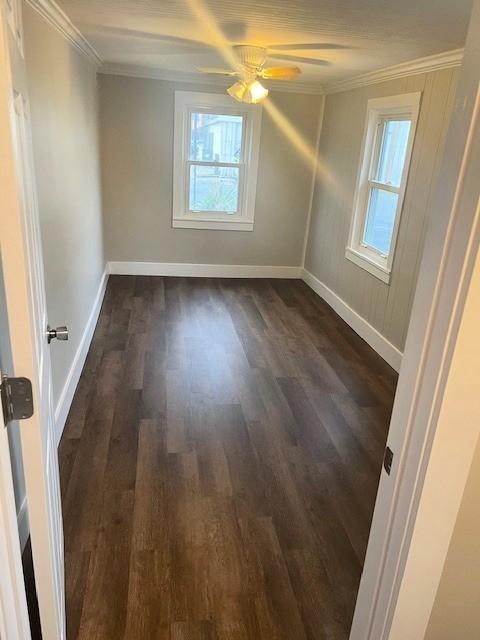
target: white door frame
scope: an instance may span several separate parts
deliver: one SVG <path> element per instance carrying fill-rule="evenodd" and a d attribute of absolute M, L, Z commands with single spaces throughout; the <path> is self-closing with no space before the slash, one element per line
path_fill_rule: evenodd
<path fill-rule="evenodd" d="M 475 0 L 460 77 L 433 209 L 434 216 L 428 231 L 391 421 L 388 443 L 395 456 L 391 476 L 382 473 L 351 633 L 350 640 L 421 640 L 425 633 L 480 429 L 478 413 L 479 374 L 476 370 L 477 396 L 473 393 L 470 368 L 453 368 L 468 325 L 465 310 L 472 299 L 473 272 L 480 242 L 479 176 L 480 170 L 480 0 Z M 470 392 L 470 403 L 462 396 L 463 405 L 450 414 L 449 429 L 444 425 L 448 400 L 456 401 L 449 393 L 454 388 Z M 452 415 L 462 415 L 461 425 L 452 439 Z M 442 475 L 450 478 L 446 487 L 439 482 Z"/>
<path fill-rule="evenodd" d="M 31 636 L 22 565 L 20 544 L 16 513 L 11 462 L 7 430 L 4 425 L 2 411 L 0 406 L 0 568 L 0 640 L 30 640 Z"/>

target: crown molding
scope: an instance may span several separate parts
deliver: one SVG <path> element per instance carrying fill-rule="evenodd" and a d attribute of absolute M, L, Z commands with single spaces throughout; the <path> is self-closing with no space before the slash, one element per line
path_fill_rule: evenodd
<path fill-rule="evenodd" d="M 74 25 L 62 9 L 58 6 L 54 0 L 26 0 L 27 3 L 36 11 L 52 26 L 81 53 L 97 66 L 101 64 L 102 60 L 94 48 L 82 34 Z"/>
<path fill-rule="evenodd" d="M 364 74 L 348 79 L 329 83 L 324 86 L 325 93 L 330 94 L 349 90 L 407 76 L 436 71 L 460 66 L 463 58 L 464 49 L 460 48 L 425 57 L 402 63 Z"/>
<path fill-rule="evenodd" d="M 460 48 L 421 58 L 402 63 L 340 81 L 325 84 L 294 81 L 292 82 L 264 81 L 265 85 L 273 91 L 320 95 L 341 92 L 403 77 L 457 67 L 461 65 L 464 49 Z M 102 74 L 127 76 L 187 83 L 202 84 L 225 87 L 231 83 L 232 79 L 198 73 L 178 72 L 146 66 L 116 63 L 103 63 L 97 71 Z"/>
<path fill-rule="evenodd" d="M 234 81 L 231 77 L 211 76 L 197 72 L 199 73 L 180 72 L 146 66 L 108 62 L 101 65 L 98 70 L 99 74 L 126 76 L 184 83 L 201 84 L 213 86 L 227 87 Z M 266 87 L 273 91 L 319 95 L 323 95 L 324 91 L 323 86 L 317 83 L 312 83 L 293 81 L 286 82 L 262 80 Z"/>

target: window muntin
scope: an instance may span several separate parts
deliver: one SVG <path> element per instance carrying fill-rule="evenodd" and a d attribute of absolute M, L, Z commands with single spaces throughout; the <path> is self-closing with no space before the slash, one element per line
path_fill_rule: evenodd
<path fill-rule="evenodd" d="M 174 194 L 173 201 L 173 227 L 211 228 L 228 228 L 234 230 L 253 230 L 253 222 L 261 117 L 261 107 L 233 104 L 230 97 L 219 94 L 208 94 L 189 92 L 176 92 L 175 100 Z"/>
<path fill-rule="evenodd" d="M 387 256 L 390 250 L 391 240 L 393 232 L 395 217 L 398 201 L 398 194 L 377 188 L 370 188 L 369 203 L 363 233 L 363 245 L 379 252 L 383 256 Z"/>
<path fill-rule="evenodd" d="M 346 251 L 346 257 L 386 282 L 389 281 L 410 159 L 419 105 L 420 94 L 416 93 L 369 101 L 367 111 L 367 121 L 349 239 Z"/>

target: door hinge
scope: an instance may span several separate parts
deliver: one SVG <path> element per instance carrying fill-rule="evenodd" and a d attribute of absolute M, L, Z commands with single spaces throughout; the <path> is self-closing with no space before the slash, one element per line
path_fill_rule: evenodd
<path fill-rule="evenodd" d="M 10 422 L 14 420 L 20 420 L 30 418 L 34 413 L 32 387 L 29 379 L 22 377 L 11 377 L 1 376 L 0 381 L 0 393 L 5 427 Z"/>
<path fill-rule="evenodd" d="M 383 464 L 384 468 L 388 475 L 390 475 L 394 456 L 393 451 L 387 446 L 385 450 L 384 459 Z"/>

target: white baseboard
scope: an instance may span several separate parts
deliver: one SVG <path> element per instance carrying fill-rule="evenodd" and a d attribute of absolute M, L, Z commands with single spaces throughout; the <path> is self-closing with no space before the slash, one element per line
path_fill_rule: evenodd
<path fill-rule="evenodd" d="M 98 318 L 105 293 L 108 276 L 108 269 L 106 267 L 101 279 L 97 293 L 83 334 L 74 357 L 70 370 L 67 377 L 55 410 L 55 431 L 57 447 L 60 441 L 73 398 L 88 352 Z"/>
<path fill-rule="evenodd" d="M 194 277 L 247 278 L 285 278 L 300 279 L 302 271 L 301 267 L 293 266 L 234 265 L 197 264 L 177 263 L 133 262 L 120 262 L 114 261 L 108 263 L 109 274 L 124 275 L 140 275 L 163 276 Z"/>
<path fill-rule="evenodd" d="M 27 499 L 25 495 L 18 511 L 17 516 L 17 523 L 18 527 L 21 550 L 23 551 L 27 542 L 29 535 L 29 523 L 28 518 Z"/>
<path fill-rule="evenodd" d="M 376 329 L 355 311 L 342 299 L 335 293 L 308 271 L 303 269 L 302 280 L 332 307 L 337 314 L 357 333 L 394 369 L 398 372 L 401 364 L 403 354 L 393 345 Z"/>

